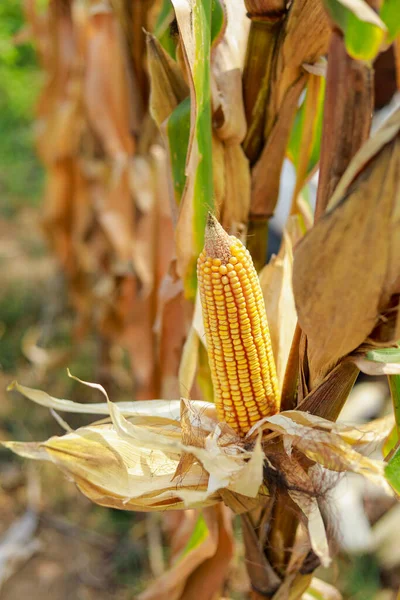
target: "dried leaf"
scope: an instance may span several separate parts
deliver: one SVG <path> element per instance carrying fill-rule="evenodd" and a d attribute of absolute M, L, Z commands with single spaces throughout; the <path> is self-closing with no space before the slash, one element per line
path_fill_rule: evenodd
<path fill-rule="evenodd" d="M 294 491 L 289 491 L 289 494 L 292 499 L 299 507 L 307 519 L 307 525 L 310 542 L 312 549 L 321 561 L 322 566 L 327 567 L 331 561 L 327 536 L 324 522 L 316 499 Z"/>
<path fill-rule="evenodd" d="M 339 359 L 353 350 L 363 342 L 371 332 L 391 295 L 399 292 L 398 265 L 400 261 L 400 246 L 399 223 L 400 199 L 397 173 L 400 159 L 400 142 L 398 138 L 400 123 L 400 111 L 397 111 L 386 124 L 356 155 L 342 179 L 330 203 L 328 212 L 297 246 L 295 251 L 293 284 L 297 311 L 300 324 L 308 339 L 308 355 L 312 381 L 320 381 Z M 382 236 L 382 231 L 386 231 L 388 235 Z"/>
<path fill-rule="evenodd" d="M 189 95 L 189 89 L 183 78 L 178 66 L 163 48 L 155 36 L 148 33 L 146 34 L 147 50 L 147 55 L 151 82 L 150 105 L 150 110 L 154 119 L 159 126 L 169 117 L 175 107 Z"/>
<path fill-rule="evenodd" d="M 221 211 L 221 221 L 225 229 L 230 231 L 231 234 L 236 236 L 243 240 L 245 236 L 250 204 L 250 194 L 251 184 L 249 163 L 240 145 L 235 144 L 231 145 L 224 145 L 223 152 L 224 167 L 223 171 L 225 180 L 225 196 Z"/>
<path fill-rule="evenodd" d="M 220 590 L 227 573 L 230 560 L 233 554 L 233 533 L 228 510 L 221 505 L 205 509 L 198 517 L 191 536 L 187 544 L 180 554 L 175 557 L 173 564 L 166 573 L 154 581 L 150 587 L 139 596 L 139 600 L 189 600 L 196 597 L 212 600 Z"/>
<path fill-rule="evenodd" d="M 216 422 L 214 405 L 202 402 L 190 403 L 190 423 L 192 427 L 201 428 L 203 441 L 199 446 L 183 443 L 181 424 L 174 419 L 177 402 L 153 401 L 130 403 L 114 403 L 82 405 L 54 398 L 43 392 L 15 384 L 11 387 L 16 389 L 34 401 L 49 407 L 67 411 L 109 414 L 112 420 L 111 424 L 85 427 L 59 438 L 55 437 L 41 444 L 6 443 L 7 447 L 20 455 L 41 460 L 51 460 L 71 475 L 83 493 L 99 504 L 132 510 L 157 510 L 162 506 L 169 508 L 214 504 L 220 497 L 217 492 L 222 487 L 250 498 L 257 498 L 262 482 L 263 455 L 259 437 L 254 446 L 254 450 L 245 450 L 230 429 L 228 437 Z M 190 469 L 181 474 L 177 484 L 175 477 L 183 452 L 192 455 L 196 460 L 191 463 Z M 80 382 L 98 389 L 105 394 L 104 389 L 96 384 Z"/>
<path fill-rule="evenodd" d="M 297 109 L 300 95 L 307 81 L 308 75 L 302 67 L 303 63 L 316 63 L 321 55 L 326 54 L 331 30 L 322 3 L 300 0 L 290 5 L 283 31 L 279 38 L 279 47 L 275 50 L 276 55 L 273 79 L 277 84 L 272 86 L 268 101 L 265 134 L 266 142 L 252 173 L 252 185 L 251 214 L 266 218 L 272 215 L 278 198 L 281 169 L 286 151 L 292 123 Z M 308 35 L 311 27 L 313 36 Z"/>
<path fill-rule="evenodd" d="M 292 287 L 292 272 L 293 264 L 292 243 L 288 232 L 286 231 L 283 236 L 281 247 L 277 256 L 273 256 L 270 261 L 259 274 L 260 282 L 264 297 L 276 367 L 278 380 L 282 385 L 297 320 Z"/>
<path fill-rule="evenodd" d="M 230 144 L 240 144 L 245 136 L 247 127 L 243 103 L 242 80 L 242 69 L 250 21 L 247 17 L 244 3 L 236 3 L 229 0 L 224 3 L 227 24 L 222 37 L 213 49 L 212 58 L 212 75 L 214 79 L 212 83 L 213 107 L 216 123 L 215 131 L 220 139 Z"/>

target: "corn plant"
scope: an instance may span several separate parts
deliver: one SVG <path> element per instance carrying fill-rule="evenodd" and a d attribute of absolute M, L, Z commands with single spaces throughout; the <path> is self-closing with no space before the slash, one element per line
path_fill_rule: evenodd
<path fill-rule="evenodd" d="M 254 598 L 338 598 L 337 591 L 313 578 L 316 567 L 330 563 L 332 553 L 326 492 L 327 473 L 357 472 L 393 494 L 400 494 L 399 409 L 400 269 L 400 110 L 371 137 L 373 60 L 390 43 L 399 44 L 398 3 L 386 0 L 380 6 L 336 0 L 313 1 L 165 0 L 155 3 L 122 1 L 107 3 L 52 0 L 46 14 L 36 14 L 30 1 L 27 12 L 49 77 L 39 105 L 41 154 L 48 168 L 47 229 L 69 278 L 72 299 L 82 320 L 92 319 L 105 336 L 129 348 L 137 380 L 142 377 L 146 397 L 161 395 L 176 399 L 112 402 L 101 385 L 82 382 L 104 393 L 105 402 L 88 405 L 62 400 L 16 383 L 11 386 L 38 404 L 61 411 L 106 415 L 108 419 L 41 443 L 7 442 L 6 446 L 24 457 L 52 461 L 68 474 L 87 497 L 104 506 L 137 511 L 197 510 L 185 549 L 176 553 L 171 569 L 141 595 L 142 600 L 157 598 L 214 598 L 222 595 L 233 550 L 231 514 L 240 515 L 247 569 Z M 393 402 L 393 415 L 355 428 L 336 422 L 360 371 L 388 376 Z M 290 213 L 279 254 L 265 265 L 269 221 L 277 204 L 284 157 L 290 158 L 297 172 Z M 314 215 L 307 199 L 309 179 L 319 166 L 319 181 Z M 364 455 L 369 443 L 386 442 L 382 461 Z"/>

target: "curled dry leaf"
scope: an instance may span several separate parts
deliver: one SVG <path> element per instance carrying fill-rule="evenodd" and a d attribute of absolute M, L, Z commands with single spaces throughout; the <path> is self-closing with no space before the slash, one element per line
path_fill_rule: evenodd
<path fill-rule="evenodd" d="M 253 451 L 247 451 L 232 430 L 228 435 L 217 424 L 214 405 L 198 401 L 191 403 L 188 413 L 191 426 L 199 429 L 202 442 L 200 446 L 188 445 L 182 442 L 179 401 L 147 401 L 143 402 L 115 404 L 109 402 L 88 407 L 90 412 L 97 414 L 110 414 L 111 424 L 88 426 L 62 437 L 55 437 L 42 444 L 22 444 L 10 442 L 9 448 L 26 457 L 52 461 L 70 474 L 82 491 L 98 504 L 129 510 L 154 510 L 213 505 L 220 499 L 219 489 L 223 488 L 245 494 L 249 498 L 256 498 L 261 493 L 263 456 L 260 441 L 254 443 Z M 45 393 L 15 384 L 16 388 L 32 400 L 58 410 L 74 411 L 75 403 L 52 398 Z M 175 481 L 174 477 L 183 452 L 192 454 L 196 460 L 187 471 Z M 77 412 L 85 412 L 84 405 L 76 404 Z"/>
<path fill-rule="evenodd" d="M 398 174 L 400 162 L 400 110 L 397 110 L 382 128 L 363 147 L 354 158 L 339 184 L 328 206 L 328 211 L 298 245 L 294 255 L 294 270 L 293 283 L 296 305 L 300 324 L 307 337 L 311 380 L 320 381 L 340 358 L 351 352 L 365 341 L 374 328 L 392 296 L 400 293 L 400 187 Z"/>
<path fill-rule="evenodd" d="M 46 393 L 16 384 L 11 386 L 36 403 L 61 411 L 109 415 L 109 422 L 96 423 L 40 443 L 5 442 L 5 446 L 24 457 L 53 462 L 71 477 L 83 493 L 98 504 L 128 510 L 148 511 L 211 506 L 222 500 L 237 512 L 244 512 L 257 506 L 263 506 L 278 474 L 290 489 L 299 491 L 300 496 L 293 498 L 305 516 L 312 545 L 323 562 L 329 560 L 317 505 L 309 501 L 320 487 L 319 474 L 311 478 L 303 470 L 299 456 L 307 457 L 320 471 L 322 467 L 338 473 L 352 471 L 363 475 L 388 491 L 383 462 L 365 457 L 360 452 L 364 446 L 387 435 L 393 424 L 385 420 L 375 429 L 371 425 L 353 428 L 298 411 L 288 411 L 263 419 L 244 437 L 240 437 L 225 423 L 218 423 L 214 404 L 198 401 L 156 401 L 112 403 L 108 400 L 99 404 L 81 404 L 53 398 Z M 281 451 L 277 452 L 276 438 L 282 439 Z M 100 390 L 105 394 L 104 389 L 95 384 L 86 384 Z M 263 470 L 265 461 L 268 466 L 266 475 Z"/>

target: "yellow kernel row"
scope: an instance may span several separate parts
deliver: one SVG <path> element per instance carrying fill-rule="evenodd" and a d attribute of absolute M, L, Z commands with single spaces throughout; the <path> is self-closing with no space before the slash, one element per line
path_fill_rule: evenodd
<path fill-rule="evenodd" d="M 218 224 L 212 223 L 211 251 L 215 254 L 220 251 L 221 257 L 207 255 L 207 233 L 205 249 L 198 259 L 198 280 L 203 312 L 203 316 L 208 348 L 211 373 L 215 390 L 215 401 L 219 420 L 226 422 L 240 434 L 244 434 L 260 419 L 279 410 L 279 398 L 275 367 L 262 294 L 257 276 L 249 254 L 240 241 L 227 235 Z"/>

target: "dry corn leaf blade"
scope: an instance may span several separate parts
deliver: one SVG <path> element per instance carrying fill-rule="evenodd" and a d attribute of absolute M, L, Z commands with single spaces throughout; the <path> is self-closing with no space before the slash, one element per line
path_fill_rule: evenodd
<path fill-rule="evenodd" d="M 221 221 L 225 229 L 229 230 L 233 236 L 234 235 L 243 241 L 246 233 L 246 227 L 250 204 L 250 194 L 251 186 L 250 169 L 248 161 L 243 150 L 239 144 L 226 145 L 226 143 L 223 147 L 223 156 L 224 164 L 222 168 L 224 179 L 224 201 L 221 208 Z M 219 172 L 218 170 L 214 175 L 214 180 Z"/>
<path fill-rule="evenodd" d="M 212 53 L 212 76 L 214 80 L 211 84 L 214 116 L 219 110 L 223 114 L 217 118 L 216 133 L 220 139 L 231 144 L 240 144 L 243 140 L 246 133 L 247 127 L 243 101 L 242 84 L 242 71 L 250 21 L 247 17 L 245 4 L 236 2 L 232 0 L 224 0 L 226 26 L 223 36 L 217 43 Z"/>
<path fill-rule="evenodd" d="M 197 597 L 212 600 L 220 590 L 226 576 L 234 545 L 230 514 L 227 508 L 220 504 L 216 506 L 204 509 L 199 515 L 195 523 L 191 536 L 186 545 L 174 559 L 173 563 L 167 572 L 155 581 L 139 596 L 139 600 L 190 600 Z"/>
<path fill-rule="evenodd" d="M 147 57 L 151 82 L 150 101 L 150 109 L 152 117 L 159 127 L 168 118 L 176 106 L 186 98 L 189 94 L 189 89 L 176 62 L 169 56 L 155 36 L 148 33 L 146 34 L 147 50 Z"/>
<path fill-rule="evenodd" d="M 262 270 L 259 275 L 261 288 L 263 292 L 271 339 L 272 346 L 276 364 L 278 381 L 282 385 L 297 320 L 292 287 L 292 279 L 293 261 L 292 244 L 289 234 L 286 230 L 283 236 L 281 247 L 277 256 L 273 256 L 268 264 Z"/>
<path fill-rule="evenodd" d="M 15 389 L 27 398 L 40 405 L 48 408 L 52 408 L 58 411 L 75 413 L 109 415 L 109 410 L 107 402 L 86 404 L 53 397 L 43 391 L 23 386 L 14 381 L 8 388 L 10 391 Z M 151 406 L 145 401 L 137 401 L 117 403 L 120 410 L 123 415 L 128 417 L 138 415 L 148 416 L 155 415 L 173 421 L 178 421 L 180 417 L 180 400 L 153 400 Z"/>
<path fill-rule="evenodd" d="M 133 230 L 133 206 L 130 195 L 129 174 L 129 159 L 134 149 L 133 139 L 131 135 L 130 109 L 129 108 L 130 96 L 127 76 L 128 72 L 122 44 L 120 28 L 117 20 L 111 9 L 104 5 L 98 8 L 90 15 L 86 51 L 86 64 L 84 88 L 84 100 L 90 125 L 96 133 L 110 162 L 109 169 L 101 196 L 98 201 L 99 219 L 122 261 L 131 260 Z"/>
<path fill-rule="evenodd" d="M 189 397 L 194 383 L 199 355 L 199 349 L 200 339 L 194 327 L 192 326 L 189 331 L 188 335 L 183 348 L 178 377 L 179 378 L 180 394 L 183 397 Z"/>
<path fill-rule="evenodd" d="M 79 62 L 78 49 L 74 35 L 74 20 L 71 8 L 67 7 L 62 11 L 54 4 L 50 6 L 48 12 L 43 16 L 32 3 L 26 3 L 25 8 L 27 19 L 32 26 L 38 46 L 42 65 L 48 76 L 38 104 L 37 146 L 42 159 L 48 164 L 54 163 L 58 159 L 65 158 L 76 150 L 82 123 L 81 116 L 81 84 L 78 66 Z"/>
<path fill-rule="evenodd" d="M 320 380 L 339 359 L 353 350 L 365 340 L 377 323 L 380 313 L 393 293 L 399 293 L 400 285 L 398 267 L 400 263 L 400 189 L 398 175 L 400 159 L 400 143 L 398 136 L 400 125 L 400 111 L 397 111 L 386 124 L 356 155 L 342 179 L 329 205 L 330 210 L 295 248 L 293 285 L 299 322 L 308 339 L 308 353 L 312 380 Z"/>
<path fill-rule="evenodd" d="M 153 330 L 159 341 L 159 358 L 162 375 L 161 380 L 161 396 L 166 399 L 178 397 L 180 393 L 179 370 L 183 348 L 185 341 L 189 318 L 185 318 L 188 307 L 188 303 L 184 300 L 183 286 L 182 281 L 173 277 L 170 273 L 167 273 L 158 290 L 157 312 Z M 185 391 L 185 396 L 189 396 L 189 392 Z"/>
<path fill-rule="evenodd" d="M 109 7 L 103 4 L 102 8 L 97 8 L 95 12 L 90 15 L 86 55 L 85 101 L 90 121 L 92 126 L 102 141 L 108 155 L 115 158 L 122 154 L 131 154 L 133 150 L 133 141 L 130 134 L 129 119 L 129 96 L 125 58 L 122 49 L 120 28 L 117 19 Z"/>
<path fill-rule="evenodd" d="M 331 561 L 327 536 L 324 522 L 316 499 L 301 493 L 294 491 L 289 491 L 289 494 L 292 499 L 299 507 L 307 519 L 307 525 L 308 533 L 312 549 L 321 561 L 322 566 L 327 567 Z"/>

